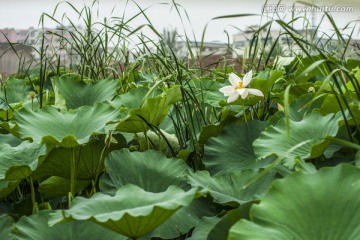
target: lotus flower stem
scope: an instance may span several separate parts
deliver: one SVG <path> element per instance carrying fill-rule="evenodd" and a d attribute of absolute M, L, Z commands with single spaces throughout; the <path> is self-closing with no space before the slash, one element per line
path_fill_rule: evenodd
<path fill-rule="evenodd" d="M 75 185 L 76 181 L 75 177 L 76 165 L 74 153 L 74 148 L 71 148 L 71 170 L 70 168 L 71 174 L 70 186 L 69 203 L 69 208 L 70 208 L 72 200 L 75 195 Z"/>
<path fill-rule="evenodd" d="M 103 167 L 105 158 L 105 151 L 109 148 L 110 148 L 112 136 L 114 130 L 109 130 L 109 132 L 105 139 L 105 143 L 101 153 L 99 163 L 97 167 L 96 172 L 95 179 L 93 180 L 92 193 L 96 193 L 96 188 L 95 186 L 97 182 Z"/>
<path fill-rule="evenodd" d="M 29 180 L 31 192 L 31 198 L 33 209 L 36 203 L 35 196 L 35 192 L 32 178 L 30 175 Z"/>
<path fill-rule="evenodd" d="M 18 184 L 16 188 L 17 189 L 18 197 L 21 201 L 24 199 L 22 192 Z"/>
<path fill-rule="evenodd" d="M 107 149 L 107 145 L 105 143 L 105 146 L 104 146 L 100 155 L 100 157 L 99 162 L 97 167 L 96 172 L 95 178 L 93 182 L 93 186 L 92 193 L 96 193 L 96 184 L 100 175 L 100 173 L 102 169 L 101 165 L 102 166 L 103 166 L 105 157 L 105 150 Z"/>
<path fill-rule="evenodd" d="M 245 123 L 247 123 L 247 119 L 245 105 L 243 101 L 243 117 L 245 121 Z"/>

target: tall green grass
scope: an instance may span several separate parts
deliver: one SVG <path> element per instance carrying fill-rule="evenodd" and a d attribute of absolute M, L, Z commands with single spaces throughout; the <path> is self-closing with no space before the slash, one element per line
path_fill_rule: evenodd
<path fill-rule="evenodd" d="M 193 168 L 198 169 L 202 168 L 200 159 L 203 151 L 199 146 L 199 133 L 203 127 L 213 124 L 208 118 L 218 119 L 221 109 L 209 108 L 196 93 L 195 89 L 189 83 L 191 79 L 206 76 L 226 82 L 227 67 L 233 67 L 234 62 L 240 64 L 244 71 L 254 70 L 258 72 L 265 68 L 276 69 L 278 57 L 301 55 L 310 59 L 313 63 L 296 79 L 284 83 L 288 89 L 302 77 L 316 69 L 320 70 L 326 81 L 334 83 L 333 90 L 341 108 L 351 141 L 355 142 L 350 125 L 347 121 L 347 115 L 353 116 L 354 114 L 350 107 L 350 101 L 360 101 L 360 86 L 354 75 L 347 67 L 348 59 L 355 56 L 350 54 L 350 42 L 357 30 L 357 23 L 353 22 L 344 27 L 337 26 L 335 20 L 330 13 L 324 13 L 315 27 L 309 21 L 309 15 L 292 13 L 290 18 L 286 18 L 276 13 L 270 16 L 264 13 L 258 14 L 242 13 L 216 17 L 210 21 L 217 21 L 221 19 L 259 17 L 259 25 L 249 42 L 248 53 L 244 58 L 230 62 L 223 58 L 221 63 L 215 63 L 222 71 L 211 66 L 201 66 L 201 59 L 205 57 L 203 52 L 207 27 L 205 27 L 201 39 L 197 41 L 194 31 L 185 28 L 185 22 L 189 21 L 189 17 L 185 9 L 174 1 L 168 5 L 174 9 L 178 17 L 183 24 L 184 35 L 180 38 L 176 32 L 164 32 L 154 27 L 147 13 L 148 8 L 144 8 L 133 2 L 127 1 L 127 4 L 133 4 L 139 11 L 132 16 L 126 17 L 124 8 L 123 16 L 110 16 L 102 21 L 97 21 L 93 14 L 100 3 L 97 0 L 90 5 L 78 10 L 71 2 L 65 2 L 58 4 L 52 14 L 44 13 L 40 21 L 44 33 L 39 37 L 43 47 L 38 51 L 39 57 L 39 74 L 40 88 L 38 93 L 41 108 L 44 88 L 51 74 L 61 74 L 61 72 L 74 72 L 80 74 L 82 79 L 88 79 L 92 81 L 107 78 L 119 79 L 121 86 L 119 93 L 125 92 L 136 86 L 138 75 L 147 76 L 152 80 L 148 84 L 150 88 L 161 83 L 169 87 L 175 84 L 181 85 L 183 100 L 172 108 L 171 116 L 176 134 L 180 142 L 181 148 L 188 149 L 193 154 L 191 159 Z M 49 46 L 45 45 L 44 37 L 54 35 L 70 58 L 70 62 L 66 64 L 60 61 L 60 52 L 54 49 L 51 56 L 47 55 Z M 181 39 L 185 43 L 189 53 L 188 59 L 177 56 L 176 39 Z M 355 100 L 343 94 L 346 82 L 351 82 L 356 90 Z M 64 13 L 60 19 L 55 17 L 65 5 L 79 17 L 75 20 Z M 56 31 L 47 32 L 45 26 L 47 21 L 54 21 L 58 26 Z M 321 27 L 324 21 L 329 21 L 332 27 L 331 31 L 321 32 Z M 138 18 L 144 19 L 144 23 L 133 28 L 131 23 Z M 191 49 L 191 42 L 195 42 L 198 47 L 198 55 L 194 55 Z M 269 36 L 272 29 L 279 29 L 279 35 L 274 39 Z M 228 35 L 228 50 L 230 54 L 235 51 L 230 41 L 231 36 Z M 282 49 L 278 46 L 283 39 L 292 39 L 282 45 L 287 45 L 286 49 Z M 256 109 L 247 109 L 252 115 L 256 115 Z M 144 30 L 151 32 L 151 36 L 143 35 Z M 261 32 L 266 32 L 265 39 L 261 40 Z M 296 58 L 299 59 L 295 66 L 301 65 L 302 58 Z M 358 132 L 360 123 L 355 123 Z M 360 50 L 358 45 L 352 51 Z M 301 26 L 302 31 L 293 26 Z M 155 130 L 161 138 L 165 137 Z M 271 99 L 266 99 L 269 105 Z M 82 27 L 78 26 L 78 19 Z M 285 96 L 284 102 L 288 101 Z"/>

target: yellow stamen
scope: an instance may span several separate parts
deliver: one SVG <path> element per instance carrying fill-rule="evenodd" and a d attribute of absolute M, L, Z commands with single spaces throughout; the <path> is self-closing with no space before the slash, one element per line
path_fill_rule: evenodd
<path fill-rule="evenodd" d="M 234 86 L 234 90 L 245 88 L 244 87 L 243 81 L 239 81 L 238 84 L 238 86 Z"/>

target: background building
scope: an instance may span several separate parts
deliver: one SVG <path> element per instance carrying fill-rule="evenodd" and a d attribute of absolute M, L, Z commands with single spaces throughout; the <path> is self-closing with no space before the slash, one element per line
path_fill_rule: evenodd
<path fill-rule="evenodd" d="M 72 43 L 74 43 L 74 39 L 82 39 L 81 35 L 85 32 L 82 26 L 76 26 L 76 30 L 73 26 L 64 27 L 50 28 L 40 28 L 18 29 L 10 28 L 0 29 L 0 41 L 2 52 L 0 55 L 0 73 L 6 76 L 17 73 L 20 65 L 31 64 L 27 67 L 36 65 L 40 61 L 41 55 L 45 56 L 48 62 L 53 62 L 55 66 L 58 62 L 62 66 L 67 66 L 73 64 L 78 64 L 79 60 L 79 57 L 77 53 L 73 48 Z M 15 53 L 14 50 L 19 51 L 19 53 Z M 15 49 L 11 46 L 16 46 Z"/>
<path fill-rule="evenodd" d="M 0 73 L 5 80 L 7 76 L 16 73 L 22 70 L 22 68 L 29 67 L 27 66 L 32 66 L 34 62 L 34 59 L 32 55 L 32 47 L 22 44 L 15 44 L 12 46 L 8 43 L 0 43 Z"/>

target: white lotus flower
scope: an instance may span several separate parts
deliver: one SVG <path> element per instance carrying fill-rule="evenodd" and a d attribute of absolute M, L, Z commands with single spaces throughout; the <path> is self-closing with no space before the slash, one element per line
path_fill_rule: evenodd
<path fill-rule="evenodd" d="M 246 99 L 247 98 L 249 94 L 257 96 L 264 97 L 264 95 L 260 90 L 251 88 L 245 88 L 248 86 L 252 79 L 252 69 L 250 72 L 246 73 L 242 81 L 240 77 L 239 78 L 236 74 L 232 73 L 229 75 L 229 80 L 231 84 L 231 86 L 226 86 L 219 89 L 219 91 L 223 93 L 224 95 L 228 97 L 227 102 L 228 103 L 230 103 L 236 101 L 240 95 L 242 99 Z"/>

